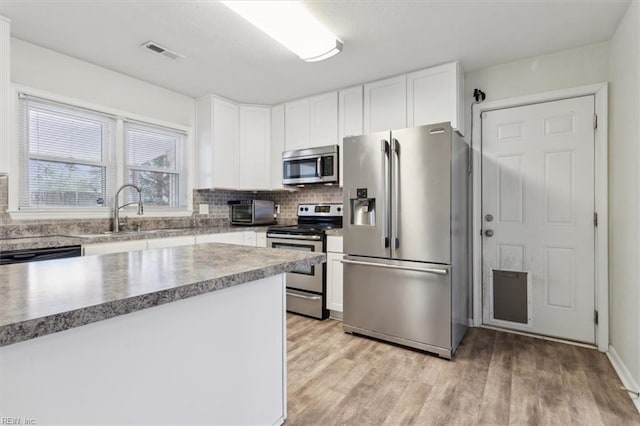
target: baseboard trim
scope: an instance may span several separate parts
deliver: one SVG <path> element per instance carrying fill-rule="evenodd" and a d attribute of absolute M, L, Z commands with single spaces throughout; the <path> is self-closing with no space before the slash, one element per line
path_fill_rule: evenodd
<path fill-rule="evenodd" d="M 623 384 L 625 388 L 636 391 L 640 391 L 640 386 L 636 382 L 623 362 L 617 353 L 612 345 L 609 345 L 609 349 L 607 355 L 613 367 Z M 635 406 L 640 414 L 640 398 L 632 394 L 628 394 Z"/>
<path fill-rule="evenodd" d="M 497 331 L 514 334 L 521 335 L 538 339 L 562 343 L 585 348 L 598 350 L 597 346 L 591 344 L 587 344 L 574 341 L 557 338 L 520 331 L 488 325 L 483 324 L 479 327 Z"/>

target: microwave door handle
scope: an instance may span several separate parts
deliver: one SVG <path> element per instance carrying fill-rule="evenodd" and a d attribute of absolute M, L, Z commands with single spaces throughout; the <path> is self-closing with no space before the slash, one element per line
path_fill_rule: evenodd
<path fill-rule="evenodd" d="M 322 164 L 322 158 L 320 155 L 317 159 L 317 166 L 316 173 L 318 178 L 322 178 L 323 177 L 321 168 Z"/>

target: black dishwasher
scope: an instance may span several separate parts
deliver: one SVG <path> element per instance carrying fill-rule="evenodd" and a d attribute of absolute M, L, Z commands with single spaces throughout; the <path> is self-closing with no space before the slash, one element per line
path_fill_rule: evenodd
<path fill-rule="evenodd" d="M 31 249 L 27 249 L 4 251 L 0 251 L 0 265 L 31 262 L 56 259 L 75 257 L 81 256 L 81 245 L 71 246 L 49 248 Z"/>

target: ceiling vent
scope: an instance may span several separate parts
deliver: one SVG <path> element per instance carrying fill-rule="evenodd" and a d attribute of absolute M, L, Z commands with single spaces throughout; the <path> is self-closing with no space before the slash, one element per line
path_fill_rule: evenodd
<path fill-rule="evenodd" d="M 147 41 L 140 46 L 143 47 L 151 51 L 162 55 L 173 60 L 180 58 L 184 58 L 184 56 L 161 45 L 155 42 L 151 41 Z"/>

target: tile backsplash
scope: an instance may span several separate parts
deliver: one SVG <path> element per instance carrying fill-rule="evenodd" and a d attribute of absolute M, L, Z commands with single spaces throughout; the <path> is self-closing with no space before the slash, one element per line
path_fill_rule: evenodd
<path fill-rule="evenodd" d="M 261 191 L 257 192 L 241 191 L 209 190 L 194 190 L 194 216 L 199 217 L 220 218 L 228 218 L 229 214 L 229 208 L 227 202 L 233 200 L 247 200 L 252 199 L 269 200 L 273 200 L 275 204 L 280 206 L 280 210 L 279 219 L 296 219 L 297 205 L 303 203 L 342 203 L 342 189 L 338 187 L 328 186 L 307 186 L 294 191 Z M 198 210 L 199 204 L 209 204 L 209 215 L 199 215 Z"/>
<path fill-rule="evenodd" d="M 133 217 L 125 218 L 122 223 L 122 229 L 149 229 L 206 226 L 229 226 L 229 208 L 227 202 L 231 200 L 261 199 L 272 200 L 280 206 L 279 223 L 291 223 L 295 221 L 297 205 L 301 203 L 342 203 L 342 189 L 338 187 L 326 186 L 309 186 L 293 191 L 261 191 L 257 192 L 201 189 L 193 190 L 193 205 L 194 213 L 188 217 Z M 112 228 L 112 219 L 60 219 L 38 220 L 13 220 L 8 213 L 8 181 L 9 177 L 0 175 L 0 238 L 14 238 L 44 235 L 62 235 L 105 232 Z M 209 204 L 209 213 L 203 216 L 198 213 L 200 204 Z"/>

